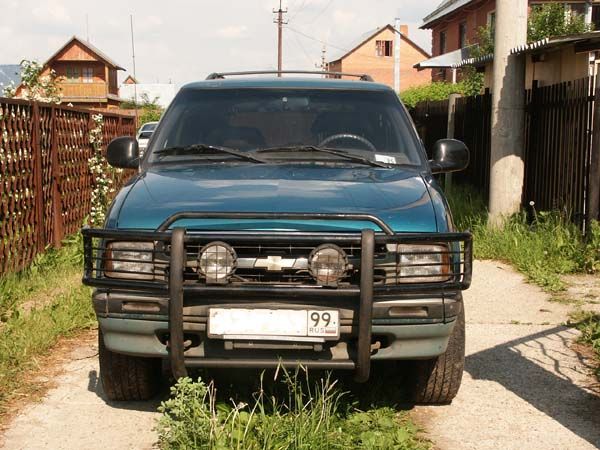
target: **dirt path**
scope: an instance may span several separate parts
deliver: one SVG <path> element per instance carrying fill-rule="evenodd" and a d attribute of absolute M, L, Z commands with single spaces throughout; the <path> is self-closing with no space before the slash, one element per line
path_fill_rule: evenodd
<path fill-rule="evenodd" d="M 547 302 L 547 296 L 537 288 L 524 283 L 522 277 L 503 264 L 479 261 L 475 266 L 475 276 L 472 289 L 466 294 L 467 316 L 467 360 L 463 385 L 455 402 L 449 406 L 416 408 L 414 416 L 428 431 L 437 448 L 448 450 L 461 449 L 593 449 L 600 444 L 600 387 L 589 374 L 591 363 L 574 351 L 572 344 L 577 335 L 576 331 L 562 326 L 572 305 Z M 98 380 L 97 348 L 93 333 L 71 355 L 56 383 L 41 402 L 27 407 L 10 423 L 1 440 L 2 449 L 150 449 L 157 438 L 154 430 L 157 403 L 130 403 L 125 406 L 107 403 Z"/>
<path fill-rule="evenodd" d="M 562 326 L 572 306 L 547 301 L 548 296 L 535 287 L 523 283 L 522 277 L 503 264 L 492 262 L 477 262 L 474 268 L 475 277 L 472 288 L 465 295 L 467 318 L 467 349 L 466 368 L 460 392 L 452 405 L 435 407 L 416 407 L 415 417 L 428 431 L 428 435 L 440 450 L 477 449 L 536 449 L 594 449 L 600 446 L 600 385 L 590 374 L 592 362 L 576 352 L 573 344 L 579 333 L 575 330 Z"/>

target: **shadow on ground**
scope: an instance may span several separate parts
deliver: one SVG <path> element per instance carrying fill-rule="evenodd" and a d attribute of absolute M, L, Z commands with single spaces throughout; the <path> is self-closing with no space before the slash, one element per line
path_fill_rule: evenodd
<path fill-rule="evenodd" d="M 397 365 L 394 361 L 386 365 L 378 363 L 373 365 L 371 378 L 368 383 L 357 383 L 353 381 L 351 372 L 339 372 L 330 373 L 326 371 L 312 370 L 307 373 L 301 370 L 295 375 L 293 370 L 287 372 L 298 380 L 299 386 L 306 392 L 328 379 L 330 383 L 334 383 L 338 391 L 344 393 L 342 400 L 345 406 L 351 406 L 361 409 L 367 409 L 381 407 L 390 407 L 400 410 L 412 409 L 402 378 L 402 366 L 390 371 L 390 364 Z M 208 370 L 194 370 L 189 373 L 193 380 L 202 379 L 206 384 L 214 383 L 218 401 L 237 404 L 241 402 L 252 404 L 257 393 L 261 390 L 269 396 L 274 396 L 282 401 L 289 397 L 289 391 L 285 381 L 285 375 L 282 370 L 240 369 L 212 369 Z M 148 402 L 114 402 L 107 399 L 96 369 L 88 373 L 88 391 L 93 392 L 111 407 L 128 410 L 153 411 L 169 396 L 169 388 L 174 381 L 169 378 L 167 370 L 163 371 L 163 381 L 161 391 L 155 400 Z"/>
<path fill-rule="evenodd" d="M 574 336 L 574 331 L 565 327 L 559 326 L 498 345 L 467 357 L 465 370 L 475 379 L 495 381 L 553 419 L 572 432 L 596 446 L 600 445 L 600 387 L 597 383 L 582 387 L 580 382 L 591 369 L 590 363 L 579 355 L 565 352 Z"/>

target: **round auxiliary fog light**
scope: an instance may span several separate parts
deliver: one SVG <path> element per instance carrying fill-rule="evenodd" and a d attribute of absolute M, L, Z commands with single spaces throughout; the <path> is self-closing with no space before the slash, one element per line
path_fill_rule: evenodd
<path fill-rule="evenodd" d="M 237 257 L 233 248 L 226 243 L 217 241 L 209 243 L 200 250 L 199 255 L 199 270 L 202 275 L 206 277 L 207 283 L 226 283 L 235 270 L 236 266 Z"/>
<path fill-rule="evenodd" d="M 327 285 L 335 285 L 345 276 L 348 265 L 347 257 L 344 251 L 338 246 L 331 244 L 324 244 L 314 249 L 309 256 L 309 269 L 311 274 L 320 284 Z"/>

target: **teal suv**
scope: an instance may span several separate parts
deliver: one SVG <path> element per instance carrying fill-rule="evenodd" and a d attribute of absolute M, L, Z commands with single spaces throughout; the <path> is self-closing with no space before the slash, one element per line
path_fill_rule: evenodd
<path fill-rule="evenodd" d="M 115 138 L 106 149 L 111 166 L 138 170 L 114 198 L 103 229 L 83 229 L 85 258 L 84 283 L 94 287 L 93 304 L 98 318 L 101 378 L 107 397 L 113 400 L 149 399 L 156 390 L 163 360 L 168 362 L 175 378 L 186 376 L 190 368 L 271 368 L 279 365 L 352 371 L 357 382 L 368 381 L 372 362 L 390 363 L 390 370 L 405 370 L 417 403 L 450 402 L 459 389 L 464 363 L 464 310 L 461 292 L 470 285 L 472 265 L 471 234 L 455 230 L 448 204 L 433 174 L 465 169 L 470 158 L 467 148 L 457 140 L 440 140 L 434 145 L 430 162 L 408 114 L 395 92 L 364 75 L 328 74 L 277 77 L 255 72 L 211 75 L 205 81 L 188 84 L 181 89 L 159 123 L 141 160 L 135 138 Z M 407 364 L 391 364 L 395 360 L 407 360 Z"/>

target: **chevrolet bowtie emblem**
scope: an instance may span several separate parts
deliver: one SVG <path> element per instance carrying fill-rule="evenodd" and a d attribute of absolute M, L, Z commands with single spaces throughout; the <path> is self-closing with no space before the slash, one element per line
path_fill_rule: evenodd
<path fill-rule="evenodd" d="M 269 256 L 265 258 L 261 258 L 257 259 L 254 265 L 255 268 L 265 268 L 269 271 L 280 271 L 284 269 L 290 269 L 294 267 L 296 261 L 297 260 L 293 258 L 289 259 L 284 259 L 279 256 Z"/>

